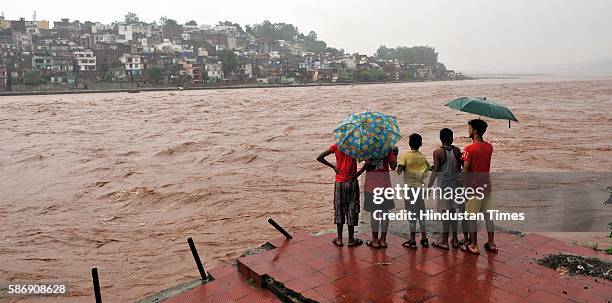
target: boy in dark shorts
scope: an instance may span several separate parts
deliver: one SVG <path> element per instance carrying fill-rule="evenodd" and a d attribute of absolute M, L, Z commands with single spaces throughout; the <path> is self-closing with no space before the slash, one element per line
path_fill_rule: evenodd
<path fill-rule="evenodd" d="M 447 128 L 443 128 L 440 132 L 439 137 L 441 142 L 441 146 L 433 151 L 433 156 L 434 162 L 431 176 L 429 180 L 428 188 L 432 188 L 435 184 L 444 191 L 450 189 L 454 192 L 456 188 L 460 186 L 460 174 L 463 163 L 461 159 L 461 152 L 459 148 L 453 145 L 453 133 L 451 129 Z M 459 248 L 460 242 L 457 237 L 458 223 L 456 220 L 442 220 L 443 231 L 441 237 L 432 243 L 433 246 L 444 250 L 449 250 L 448 240 L 449 236 L 449 232 L 452 232 L 451 246 L 454 248 Z M 438 203 L 438 209 L 440 212 L 453 213 L 457 211 L 464 212 L 464 206 L 455 202 L 454 198 L 446 199 L 443 197 L 437 197 Z M 468 238 L 467 222 L 462 220 L 462 229 L 464 233 L 464 243 Z"/>
<path fill-rule="evenodd" d="M 342 236 L 344 223 L 348 225 L 348 247 L 360 245 L 364 242 L 360 239 L 354 237 L 354 227 L 358 225 L 360 208 L 359 195 L 359 186 L 357 178 L 366 168 L 366 164 L 357 172 L 357 161 L 341 151 L 335 143 L 326 150 L 321 153 L 316 160 L 332 168 L 336 172 L 334 195 L 334 222 L 337 227 L 337 238 L 333 239 L 333 244 L 337 246 L 343 246 Z M 332 154 L 335 154 L 336 162 L 335 166 L 326 160 L 325 157 Z"/>

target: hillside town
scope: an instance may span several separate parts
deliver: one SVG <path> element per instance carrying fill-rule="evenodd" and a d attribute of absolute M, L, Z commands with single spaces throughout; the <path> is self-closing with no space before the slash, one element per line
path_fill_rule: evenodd
<path fill-rule="evenodd" d="M 110 24 L 64 19 L 52 22 L 36 19 L 35 11 L 31 19 L 7 20 L 0 15 L 0 91 L 11 91 L 18 87 L 49 86 L 61 89 L 72 89 L 171 86 L 202 86 L 252 84 L 279 84 L 286 85 L 312 83 L 455 80 L 464 77 L 436 61 L 438 54 L 433 47 L 426 46 L 387 48 L 383 46 L 372 56 L 355 53 L 350 54 L 341 49 L 330 47 L 318 38 L 314 31 L 304 34 L 291 24 L 265 21 L 259 24 L 242 26 L 226 20 L 215 25 L 199 24 L 193 20 L 182 24 L 165 17 L 153 22 L 142 22 L 134 12 L 126 14 L 124 20 Z"/>

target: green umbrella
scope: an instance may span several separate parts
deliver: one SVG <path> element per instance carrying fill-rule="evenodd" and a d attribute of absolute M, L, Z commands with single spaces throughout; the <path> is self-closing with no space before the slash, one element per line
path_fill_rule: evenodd
<path fill-rule="evenodd" d="M 461 111 L 476 114 L 478 115 L 496 119 L 504 119 L 508 120 L 510 126 L 510 121 L 518 122 L 518 121 L 512 112 L 505 106 L 495 102 L 486 99 L 486 97 L 462 97 L 451 101 L 445 105 L 451 108 Z"/>

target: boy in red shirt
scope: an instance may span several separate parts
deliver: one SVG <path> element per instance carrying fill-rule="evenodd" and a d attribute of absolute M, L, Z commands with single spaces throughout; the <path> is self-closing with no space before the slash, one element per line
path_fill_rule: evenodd
<path fill-rule="evenodd" d="M 485 223 L 488 235 L 488 241 L 484 246 L 487 251 L 497 253 L 497 249 L 494 243 L 494 225 L 488 212 L 492 208 L 491 193 L 490 166 L 493 149 L 492 145 L 484 140 L 483 136 L 486 131 L 488 125 L 485 121 L 478 119 L 474 119 L 468 122 L 468 133 L 473 142 L 465 148 L 462 157 L 464 163 L 463 176 L 464 183 L 466 187 L 470 187 L 475 189 L 482 188 L 485 196 L 481 199 L 475 198 L 466 201 L 465 208 L 467 213 L 484 213 Z M 466 251 L 475 254 L 479 254 L 477 239 L 477 222 L 471 221 L 469 225 L 470 236 L 469 241 L 465 246 L 461 247 L 463 251 Z"/>
<path fill-rule="evenodd" d="M 334 200 L 334 222 L 337 226 L 337 238 L 333 239 L 333 244 L 337 246 L 343 246 L 342 238 L 343 228 L 343 224 L 348 224 L 348 229 L 349 247 L 360 245 L 364 242 L 360 239 L 354 238 L 354 227 L 358 225 L 360 208 L 359 195 L 359 186 L 357 178 L 368 167 L 365 165 L 357 172 L 357 161 L 341 151 L 335 143 L 318 156 L 316 160 L 332 168 L 336 174 L 335 181 Z M 326 160 L 325 157 L 332 154 L 335 154 L 336 162 L 335 166 Z"/>

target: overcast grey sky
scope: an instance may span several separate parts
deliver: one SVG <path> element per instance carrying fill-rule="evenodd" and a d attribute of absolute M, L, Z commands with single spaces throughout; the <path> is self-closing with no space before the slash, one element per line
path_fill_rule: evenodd
<path fill-rule="evenodd" d="M 440 54 L 440 61 L 457 70 L 477 72 L 532 71 L 532 67 L 539 66 L 607 60 L 612 60 L 612 0 L 419 0 L 338 1 L 328 0 L 293 1 L 285 0 L 155 1 L 139 0 L 121 1 L 115 0 L 74 2 L 66 0 L 45 1 L 39 0 L 22 1 L 4 0 L 0 8 L 8 20 L 22 17 L 31 18 L 33 10 L 37 11 L 38 20 L 57 20 L 63 16 L 72 19 L 108 22 L 122 19 L 127 11 L 136 12 L 143 21 L 159 20 L 164 15 L 183 23 L 194 18 L 199 24 L 213 24 L 220 20 L 229 20 L 243 25 L 258 23 L 264 20 L 292 23 L 304 32 L 315 30 L 320 38 L 333 47 L 343 48 L 347 51 L 373 54 L 379 45 L 383 44 L 389 47 L 400 45 L 428 45 L 436 47 Z"/>

